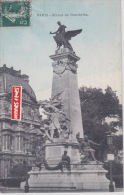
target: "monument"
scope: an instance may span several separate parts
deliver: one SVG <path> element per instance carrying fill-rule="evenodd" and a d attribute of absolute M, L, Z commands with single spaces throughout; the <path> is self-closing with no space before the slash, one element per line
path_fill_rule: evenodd
<path fill-rule="evenodd" d="M 49 191 L 78 190 L 85 190 L 96 189 L 100 190 L 104 189 L 108 189 L 109 181 L 105 178 L 106 171 L 102 168 L 102 163 L 96 161 L 94 154 L 94 150 L 90 146 L 90 142 L 86 136 L 84 136 L 83 131 L 80 103 L 78 86 L 77 77 L 77 67 L 78 69 L 77 61 L 81 59 L 76 55 L 69 41 L 73 37 L 80 33 L 81 33 L 82 29 L 71 31 L 65 31 L 66 26 L 58 22 L 59 27 L 57 31 L 53 33 L 50 32 L 50 34 L 55 34 L 54 38 L 57 44 L 57 49 L 54 55 L 49 56 L 53 61 L 52 65 L 53 67 L 53 75 L 52 90 L 51 99 L 39 102 L 40 106 L 44 109 L 44 113 L 47 117 L 46 121 L 44 124 L 44 131 L 48 139 L 45 144 L 45 151 L 44 166 L 39 170 L 34 169 L 29 172 L 30 177 L 29 182 L 30 191 L 39 191 L 45 190 Z M 66 163 L 62 160 L 63 153 L 68 156 L 69 161 L 69 165 L 65 166 Z M 24 187 L 24 183 L 22 183 L 22 187 Z"/>

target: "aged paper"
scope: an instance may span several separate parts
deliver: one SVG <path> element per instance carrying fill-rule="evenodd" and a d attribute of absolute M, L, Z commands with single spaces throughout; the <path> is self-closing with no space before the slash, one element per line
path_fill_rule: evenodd
<path fill-rule="evenodd" d="M 123 177 L 122 173 L 123 165 L 123 145 L 122 104 L 123 100 L 122 93 L 122 34 L 121 11 L 121 0 L 65 0 L 61 1 L 57 0 L 0 0 L 0 160 L 0 192 L 53 192 L 74 192 L 93 192 L 98 191 L 100 192 L 115 191 L 119 192 L 123 190 Z M 21 85 L 22 89 L 22 95 L 16 93 Z M 12 87 L 15 87 L 15 95 L 12 97 Z M 12 189 L 7 191 L 6 187 Z M 23 170 L 21 175 L 19 170 Z M 17 182 L 14 178 L 18 178 Z"/>

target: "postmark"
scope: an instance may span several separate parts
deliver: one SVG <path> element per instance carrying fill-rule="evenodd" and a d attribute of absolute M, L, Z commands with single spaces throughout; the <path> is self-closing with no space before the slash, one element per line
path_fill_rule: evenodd
<path fill-rule="evenodd" d="M 31 25 L 31 0 L 0 0 L 0 27 L 27 27 Z"/>

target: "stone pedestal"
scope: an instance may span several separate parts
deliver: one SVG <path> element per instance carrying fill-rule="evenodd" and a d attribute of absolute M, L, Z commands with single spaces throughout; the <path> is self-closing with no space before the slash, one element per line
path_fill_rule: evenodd
<path fill-rule="evenodd" d="M 67 151 L 69 156 L 71 160 L 72 165 L 74 163 L 80 163 L 80 159 L 79 146 L 77 143 L 69 143 L 65 142 L 61 143 L 56 142 L 58 143 L 49 143 L 45 144 L 45 157 L 49 165 L 57 165 L 60 161 L 65 150 Z"/>
<path fill-rule="evenodd" d="M 29 186 L 30 192 L 38 192 L 46 191 L 50 192 L 55 191 L 61 192 L 62 191 L 86 191 L 90 190 L 95 191 L 102 191 L 109 190 L 109 181 L 105 176 L 105 175 L 107 171 L 102 168 L 102 165 L 72 165 L 72 169 L 70 173 L 66 170 L 64 170 L 63 175 L 59 170 L 57 171 L 48 171 L 44 169 L 40 171 L 34 170 L 33 170 L 30 172 L 29 173 L 30 176 L 29 181 Z M 24 189 L 25 183 L 24 181 L 21 185 L 21 188 Z"/>
<path fill-rule="evenodd" d="M 53 73 L 52 92 L 52 97 L 53 97 L 59 93 L 61 93 L 62 103 L 63 101 L 64 107 L 64 111 L 66 115 L 70 120 L 70 125 L 69 130 L 71 133 L 71 134 L 73 141 L 77 142 L 76 138 L 76 134 L 79 132 L 81 137 L 83 137 L 83 130 L 81 112 L 80 101 L 79 96 L 79 92 L 77 78 L 77 69 L 78 65 L 76 63 L 80 58 L 77 56 L 76 56 L 74 52 L 69 50 L 68 48 L 64 48 L 57 50 L 55 55 L 50 56 L 50 58 L 54 61 L 52 65 L 53 65 Z"/>

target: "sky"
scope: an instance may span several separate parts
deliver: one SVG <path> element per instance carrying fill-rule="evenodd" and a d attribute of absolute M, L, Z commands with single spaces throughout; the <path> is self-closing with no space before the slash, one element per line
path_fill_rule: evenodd
<path fill-rule="evenodd" d="M 5 64 L 9 67 L 13 66 L 17 70 L 21 70 L 22 74 L 29 74 L 30 84 L 36 94 L 38 100 L 50 98 L 51 94 L 53 70 L 52 69 L 52 61 L 49 56 L 54 54 L 56 49 L 56 44 L 53 38 L 53 35 L 50 35 L 50 31 L 55 32 L 58 28 L 57 21 L 59 21 L 67 27 L 66 30 L 72 30 L 83 29 L 82 33 L 75 37 L 70 41 L 77 56 L 81 58 L 78 64 L 78 86 L 95 87 L 105 89 L 107 85 L 111 86 L 113 90 L 117 92 L 118 97 L 122 102 L 121 69 L 121 21 L 120 0 L 62 0 L 64 1 L 56 0 L 32 0 L 31 7 L 32 5 L 31 27 L 26 27 L 4 28 L 0 29 L 0 67 Z M 74 16 L 74 14 L 82 14 L 82 16 Z M 40 14 L 46 14 L 49 16 L 40 16 Z M 55 16 L 55 14 L 59 14 L 64 16 Z M 68 13 L 68 17 L 64 15 Z"/>

